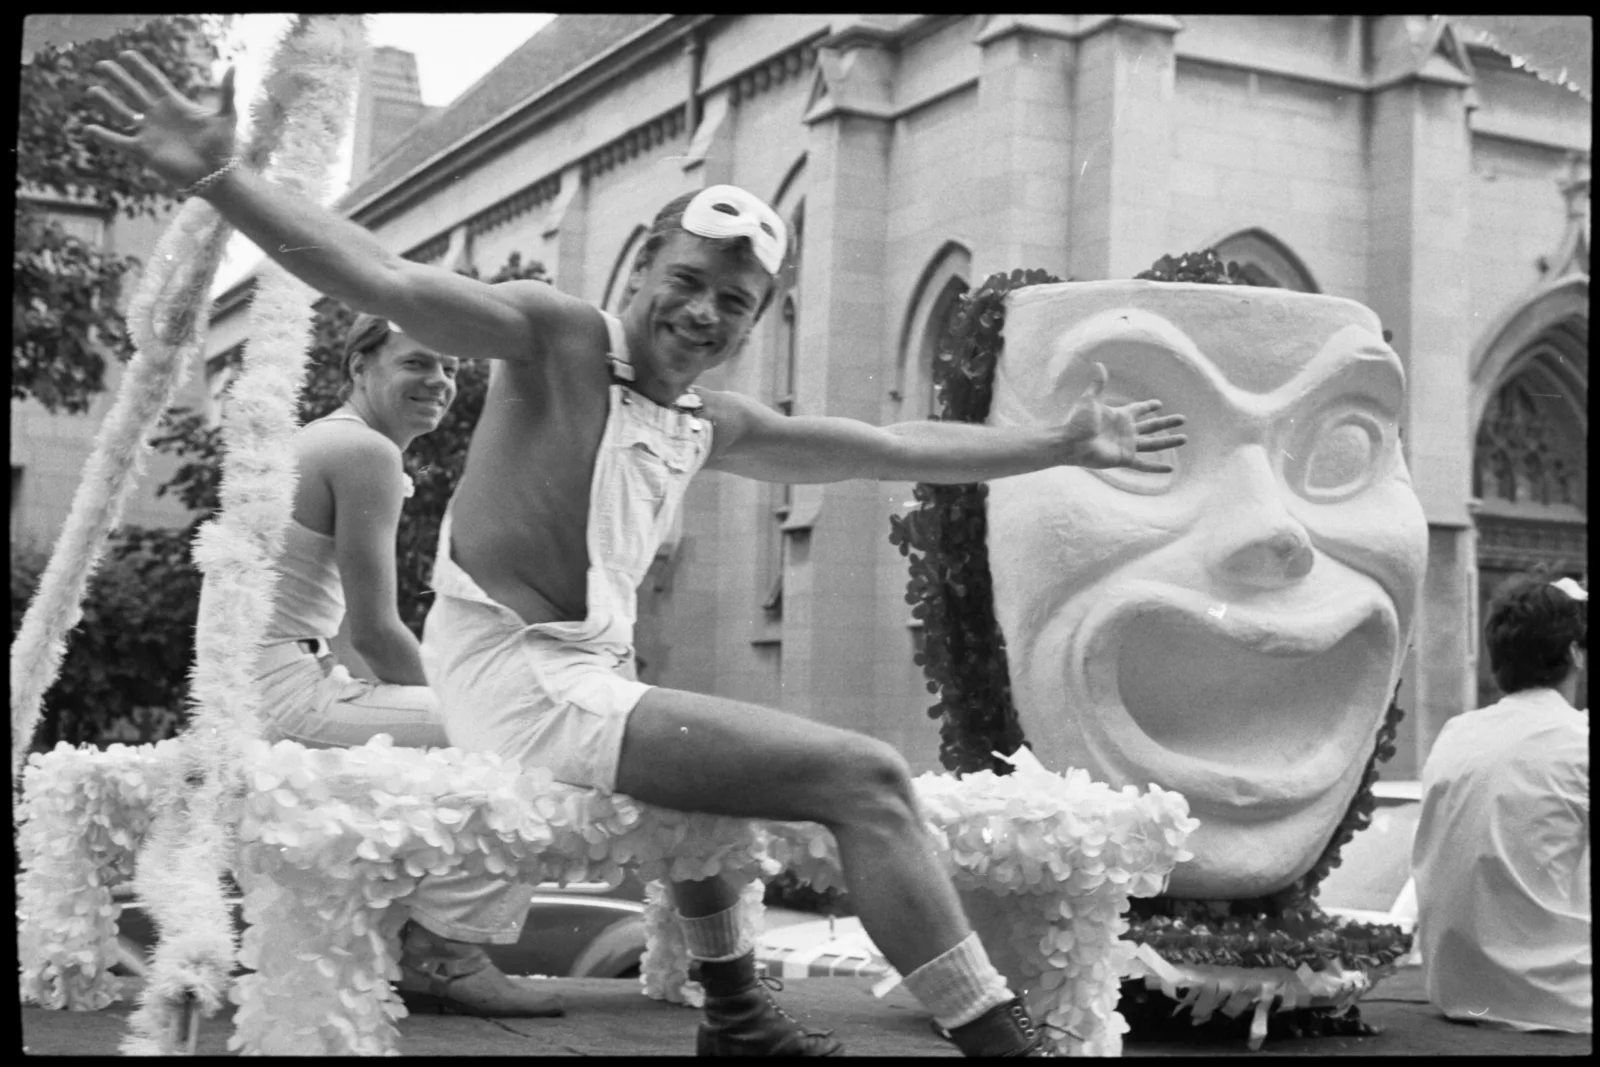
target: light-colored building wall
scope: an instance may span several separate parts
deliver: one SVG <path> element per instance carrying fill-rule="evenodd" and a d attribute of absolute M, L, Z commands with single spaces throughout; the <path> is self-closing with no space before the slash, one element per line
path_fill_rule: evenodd
<path fill-rule="evenodd" d="M 1497 314 L 1525 294 L 1541 277 L 1538 266 L 1541 257 L 1549 257 L 1558 246 L 1565 228 L 1564 203 L 1556 181 L 1566 165 L 1567 149 L 1479 134 L 1472 142 L 1472 179 L 1469 186 L 1472 254 L 1468 268 L 1475 333 L 1489 328 Z"/>
<path fill-rule="evenodd" d="M 1179 58 L 1171 171 L 1172 199 L 1166 252 L 1203 248 L 1247 228 L 1262 228 L 1294 250 L 1309 268 L 1321 292 L 1366 300 L 1366 239 L 1369 204 L 1362 94 L 1342 87 Z"/>

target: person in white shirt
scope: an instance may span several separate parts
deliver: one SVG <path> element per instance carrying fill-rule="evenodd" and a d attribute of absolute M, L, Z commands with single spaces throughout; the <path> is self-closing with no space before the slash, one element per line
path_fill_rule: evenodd
<path fill-rule="evenodd" d="M 1484 636 L 1496 683 L 1508 694 L 1494 705 L 1457 716 L 1445 725 L 1427 758 L 1422 778 L 1422 807 L 1412 853 L 1419 912 L 1418 936 L 1427 995 L 1449 1019 L 1518 1029 L 1592 1033 L 1593 1004 L 1589 848 L 1589 728 L 1587 715 L 1572 706 L 1586 656 L 1587 592 L 1576 583 L 1519 577 L 1500 590 L 1490 608 Z"/>

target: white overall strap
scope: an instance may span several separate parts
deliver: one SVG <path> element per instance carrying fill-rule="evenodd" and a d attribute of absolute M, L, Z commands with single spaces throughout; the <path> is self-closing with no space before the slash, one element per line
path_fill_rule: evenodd
<path fill-rule="evenodd" d="M 613 378 L 622 381 L 632 382 L 635 376 L 620 319 L 602 310 L 601 313 L 607 327 L 609 338 L 609 348 L 607 358 Z"/>

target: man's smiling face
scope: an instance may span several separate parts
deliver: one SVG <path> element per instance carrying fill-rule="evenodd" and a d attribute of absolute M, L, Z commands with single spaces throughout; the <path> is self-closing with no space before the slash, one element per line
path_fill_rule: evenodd
<path fill-rule="evenodd" d="M 645 268 L 636 272 L 636 284 L 626 315 L 634 320 L 641 350 L 636 354 L 646 362 L 651 377 L 680 392 L 702 374 L 733 357 L 748 335 L 772 281 L 741 239 L 712 240 L 681 231 L 668 237 Z"/>
<path fill-rule="evenodd" d="M 1138 282 L 1040 287 L 1014 295 L 1006 315 L 1006 353 L 997 370 L 991 425 L 1059 423 L 1098 360 L 1110 371 L 1109 403 L 1154 397 L 1188 418 L 1189 444 L 1169 455 L 1171 475 L 1060 467 L 991 484 L 987 526 L 997 617 L 1006 638 L 1013 692 L 1026 735 L 1048 767 L 1082 767 L 1114 785 L 1155 783 L 1184 793 L 1202 825 L 1188 846 L 1196 858 L 1175 870 L 1170 891 L 1188 897 L 1250 897 L 1286 886 L 1311 867 L 1354 794 L 1398 674 L 1414 617 L 1427 543 L 1426 524 L 1402 457 L 1397 427 L 1404 400 L 1404 373 L 1371 311 L 1350 301 L 1275 290 Z"/>

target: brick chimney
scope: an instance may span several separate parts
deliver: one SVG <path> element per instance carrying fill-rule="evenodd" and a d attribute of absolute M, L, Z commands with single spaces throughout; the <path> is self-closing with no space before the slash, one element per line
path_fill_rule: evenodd
<path fill-rule="evenodd" d="M 403 139 L 433 111 L 422 103 L 415 56 L 410 52 L 387 46 L 371 48 L 361 79 L 357 103 L 351 182 L 356 183 L 371 169 L 372 165 Z"/>

